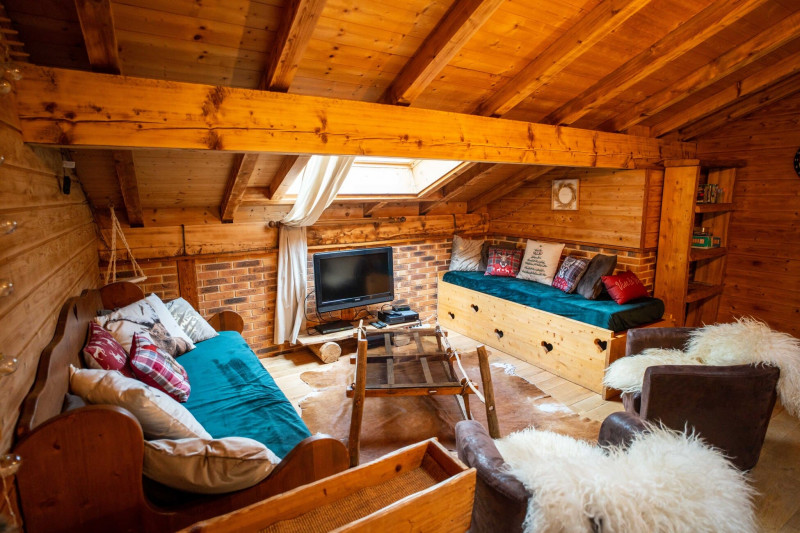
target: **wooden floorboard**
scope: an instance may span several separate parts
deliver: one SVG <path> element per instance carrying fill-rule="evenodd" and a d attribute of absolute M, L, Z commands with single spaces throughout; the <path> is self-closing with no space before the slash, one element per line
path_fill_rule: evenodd
<path fill-rule="evenodd" d="M 754 499 L 762 532 L 800 533 L 800 420 L 792 416 L 779 405 L 773 414 L 759 462 L 751 473 L 754 485 L 759 495 Z M 496 365 L 512 365 L 514 374 L 527 380 L 578 414 L 600 422 L 611 413 L 623 410 L 620 400 L 605 401 L 597 394 L 547 372 L 511 355 L 489 348 L 490 362 L 493 366 L 493 372 L 505 370 Z M 291 402 L 299 409 L 298 404 L 312 390 L 299 377 L 304 372 L 324 369 L 324 365 L 310 352 L 297 352 L 261 360 Z M 474 349 L 479 343 L 452 331 L 448 337 L 453 347 L 463 351 Z"/>

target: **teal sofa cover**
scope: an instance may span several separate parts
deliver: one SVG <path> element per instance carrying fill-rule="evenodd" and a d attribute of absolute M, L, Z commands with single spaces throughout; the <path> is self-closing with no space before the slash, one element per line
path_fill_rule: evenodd
<path fill-rule="evenodd" d="M 301 441 L 311 435 L 306 425 L 241 335 L 232 331 L 222 331 L 217 337 L 197 343 L 196 348 L 178 358 L 188 374 L 191 386 L 191 392 L 188 400 L 184 405 L 214 438 L 234 436 L 251 438 L 264 444 L 278 456 L 282 458 Z"/>
<path fill-rule="evenodd" d="M 655 298 L 642 298 L 621 305 L 610 299 L 588 300 L 578 294 L 568 294 L 554 287 L 536 282 L 507 277 L 487 276 L 482 272 L 466 272 L 454 271 L 445 273 L 443 281 L 554 314 L 617 332 L 657 321 L 662 318 L 665 308 L 662 300 Z"/>

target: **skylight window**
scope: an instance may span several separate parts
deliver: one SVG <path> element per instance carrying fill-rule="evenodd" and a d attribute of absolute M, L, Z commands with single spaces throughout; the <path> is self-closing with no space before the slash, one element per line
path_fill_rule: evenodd
<path fill-rule="evenodd" d="M 399 158 L 371 157 L 357 157 L 354 162 L 339 192 L 337 197 L 358 196 L 416 196 L 460 165 L 462 161 L 426 160 Z M 302 174 L 292 183 L 287 192 L 288 197 L 297 196 L 302 178 Z"/>

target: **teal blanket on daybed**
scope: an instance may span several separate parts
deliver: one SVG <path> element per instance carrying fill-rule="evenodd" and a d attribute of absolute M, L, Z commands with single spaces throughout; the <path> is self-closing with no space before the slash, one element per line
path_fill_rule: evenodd
<path fill-rule="evenodd" d="M 239 333 L 225 330 L 213 338 L 196 344 L 196 348 L 178 358 L 188 373 L 191 387 L 190 397 L 184 405 L 214 438 L 234 436 L 251 438 L 264 444 L 277 455 L 282 458 L 300 441 L 310 436 L 310 432 L 289 401 Z"/>
<path fill-rule="evenodd" d="M 664 315 L 664 303 L 658 298 L 642 298 L 621 305 L 610 299 L 587 300 L 578 294 L 568 294 L 554 287 L 536 282 L 507 277 L 485 276 L 483 272 L 463 272 L 456 271 L 445 273 L 443 280 L 449 283 L 544 311 L 617 332 L 657 321 Z"/>

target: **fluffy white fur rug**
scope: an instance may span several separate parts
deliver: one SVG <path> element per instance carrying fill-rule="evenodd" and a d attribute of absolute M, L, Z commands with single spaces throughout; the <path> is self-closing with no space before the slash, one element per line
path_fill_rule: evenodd
<path fill-rule="evenodd" d="M 652 432 L 638 435 L 628 449 L 598 447 L 562 435 L 530 428 L 495 441 L 499 450 L 512 472 L 532 494 L 524 526 L 526 532 L 547 533 L 554 532 L 755 532 L 756 528 L 752 502 L 753 490 L 748 483 L 747 476 L 734 467 L 720 452 L 707 446 L 695 436 L 655 427 Z"/>
<path fill-rule="evenodd" d="M 800 416 L 800 340 L 785 333 L 774 331 L 764 323 L 751 318 L 743 318 L 734 323 L 716 324 L 699 328 L 692 332 L 684 351 L 667 349 L 648 349 L 639 354 L 619 359 L 607 368 L 604 380 L 604 385 L 627 392 L 641 391 L 644 374 L 647 367 L 658 365 L 712 365 L 719 366 L 745 364 L 767 364 L 779 367 L 781 372 L 778 384 L 778 391 L 782 404 L 793 416 Z"/>

